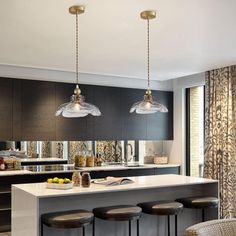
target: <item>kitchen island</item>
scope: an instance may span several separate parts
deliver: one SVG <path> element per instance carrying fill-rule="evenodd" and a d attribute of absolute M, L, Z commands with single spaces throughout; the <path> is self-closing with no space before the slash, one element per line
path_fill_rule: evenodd
<path fill-rule="evenodd" d="M 45 182 L 49 178 L 57 177 L 62 178 L 71 178 L 73 173 L 75 169 L 73 164 L 68 164 L 66 165 L 36 165 L 26 166 L 22 167 L 22 170 L 8 171 L 0 171 L 0 220 L 0 228 L 0 232 L 11 231 L 11 188 L 12 184 L 33 183 L 41 182 Z M 180 166 L 176 164 L 154 165 L 156 164 L 145 164 L 143 165 L 134 166 L 114 165 L 109 165 L 98 167 L 84 167 L 79 169 L 79 171 L 84 172 L 90 172 L 90 174 L 93 179 L 102 178 L 109 176 L 123 177 L 126 176 L 145 176 L 149 175 L 172 174 L 180 174 Z"/>
<path fill-rule="evenodd" d="M 106 187 L 102 185 L 93 184 L 88 188 L 75 187 L 69 190 L 58 190 L 46 189 L 44 183 L 30 184 L 25 184 L 13 185 L 12 190 L 12 236 L 23 236 L 27 235 L 34 236 L 39 236 L 40 230 L 39 226 L 40 216 L 44 213 L 67 210 L 78 209 L 84 209 L 91 210 L 96 207 L 123 204 L 136 204 L 140 202 L 159 200 L 174 200 L 181 197 L 200 196 L 213 196 L 218 197 L 218 182 L 213 180 L 176 175 L 157 175 L 153 176 L 149 176 L 131 177 L 135 183 L 110 187 Z M 147 215 L 143 215 L 140 224 L 140 235 L 152 236 L 155 235 L 164 235 L 166 230 L 166 224 L 165 217 L 159 217 L 158 222 L 156 217 Z M 121 236 L 125 235 L 127 225 L 123 222 L 107 222 L 96 219 L 96 236 L 108 236 L 112 235 Z M 179 216 L 179 226 L 178 224 L 179 235 L 183 235 L 184 229 L 190 225 L 200 221 L 201 217 L 201 212 L 193 209 L 185 209 L 183 213 Z M 44 236 L 60 236 L 68 234 L 63 230 L 56 230 L 45 227 Z M 207 219 L 216 219 L 218 215 L 217 209 L 210 209 L 207 213 Z M 78 235 L 78 230 L 70 230 L 69 235 L 73 236 Z M 91 230 L 88 226 L 88 232 Z"/>

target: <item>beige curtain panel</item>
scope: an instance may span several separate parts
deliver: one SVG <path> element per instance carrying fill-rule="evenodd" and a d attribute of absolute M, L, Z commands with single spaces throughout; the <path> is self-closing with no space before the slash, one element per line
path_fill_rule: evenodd
<path fill-rule="evenodd" d="M 205 153 L 204 176 L 205 177 L 219 180 L 220 186 L 220 218 L 229 218 L 236 217 L 236 141 L 236 66 L 231 66 L 206 72 L 205 101 Z"/>

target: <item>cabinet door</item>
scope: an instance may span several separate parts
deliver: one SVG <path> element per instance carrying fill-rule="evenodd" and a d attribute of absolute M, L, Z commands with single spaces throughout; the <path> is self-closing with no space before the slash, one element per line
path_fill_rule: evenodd
<path fill-rule="evenodd" d="M 156 168 L 155 170 L 155 174 L 158 175 L 173 174 L 178 174 L 179 176 L 180 172 L 180 167 L 168 167 L 164 168 Z"/>
<path fill-rule="evenodd" d="M 12 79 L 6 78 L 0 78 L 0 139 L 1 141 L 8 140 L 12 140 L 12 136 L 13 128 L 12 130 L 13 114 L 12 112 L 13 108 L 13 103 L 12 84 L 13 84 Z"/>
<path fill-rule="evenodd" d="M 152 91 L 155 100 L 162 104 L 164 104 L 168 109 L 168 113 L 163 113 L 159 112 L 152 114 L 148 114 L 147 117 L 147 139 L 150 140 L 173 140 L 173 92 L 159 91 Z"/>
<path fill-rule="evenodd" d="M 124 119 L 122 128 L 123 132 L 123 139 L 126 140 L 146 140 L 147 136 L 147 115 L 141 114 L 131 113 L 129 112 L 132 105 L 137 102 L 142 100 L 144 95 L 145 91 L 140 89 L 127 89 L 123 88 L 121 96 L 122 100 L 122 108 L 124 115 Z"/>
<path fill-rule="evenodd" d="M 61 116 L 57 116 L 59 117 L 56 117 L 56 140 L 71 140 L 69 141 L 78 140 L 88 140 L 92 137 L 90 137 L 88 135 L 87 129 L 88 131 L 87 122 L 87 117 L 75 118 L 66 118 Z M 56 110 L 61 104 L 69 102 L 70 98 L 73 94 L 73 93 L 75 86 L 74 84 L 73 84 L 60 83 L 56 84 Z M 86 102 L 87 100 L 86 96 L 87 94 L 87 87 L 82 85 L 80 85 L 81 93 L 85 96 Z"/>
<path fill-rule="evenodd" d="M 20 98 L 21 96 L 20 103 L 21 108 L 19 111 L 20 114 L 14 114 L 14 116 L 21 116 L 21 125 L 20 129 L 21 135 L 21 140 L 55 140 L 56 136 L 55 135 L 55 108 L 56 110 L 55 103 L 55 83 L 49 82 L 36 81 L 26 80 L 21 80 L 21 91 Z"/>
<path fill-rule="evenodd" d="M 118 140 L 122 139 L 122 129 L 123 115 L 121 99 L 121 89 L 113 87 L 95 86 L 90 86 L 93 87 L 93 104 L 99 107 L 99 108 L 103 116 L 97 117 L 93 117 L 93 124 L 94 140 Z"/>

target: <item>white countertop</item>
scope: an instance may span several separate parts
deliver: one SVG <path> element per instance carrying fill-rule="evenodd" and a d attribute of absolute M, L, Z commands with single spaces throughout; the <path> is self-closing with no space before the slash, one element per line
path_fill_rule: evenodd
<path fill-rule="evenodd" d="M 12 171 L 0 171 L 0 176 L 4 176 L 15 175 L 19 175 L 30 174 L 33 172 L 26 170 L 14 170 Z"/>
<path fill-rule="evenodd" d="M 20 161 L 23 162 L 50 162 L 63 161 L 67 161 L 67 160 L 59 158 L 53 158 L 49 157 L 51 158 L 20 158 Z"/>
<path fill-rule="evenodd" d="M 160 165 L 154 164 L 144 164 L 142 165 L 137 166 L 133 166 L 115 165 L 111 165 L 103 166 L 97 167 L 99 166 L 91 167 L 80 167 L 80 170 L 83 171 L 103 171 L 118 170 L 135 169 L 139 169 L 156 168 L 163 168 L 174 167 L 178 167 L 181 165 L 175 164 L 164 164 Z"/>
<path fill-rule="evenodd" d="M 13 187 L 24 191 L 36 197 L 41 198 L 52 197 L 65 196 L 87 194 L 92 194 L 108 192 L 125 191 L 158 188 L 168 187 L 183 186 L 212 183 L 216 183 L 219 181 L 213 180 L 186 176 L 176 175 L 155 175 L 151 176 L 129 177 L 135 182 L 130 184 L 125 185 L 111 186 L 108 187 L 103 185 L 95 184 L 91 184 L 90 188 L 74 187 L 68 190 L 62 190 L 48 189 L 45 187 L 45 183 L 21 184 L 13 185 Z"/>
<path fill-rule="evenodd" d="M 179 167 L 181 165 L 175 164 L 164 164 L 160 165 L 154 164 L 144 164 L 144 165 L 129 167 L 131 166 L 115 165 L 110 165 L 98 167 L 82 167 L 77 170 L 80 171 L 86 171 L 90 172 L 91 171 L 106 171 L 121 170 L 136 169 L 163 168 Z M 76 171 L 74 170 L 64 170 L 46 171 L 40 170 L 39 172 L 35 172 L 27 170 L 26 171 L 27 166 L 25 167 L 21 167 L 26 169 L 20 170 L 4 171 L 0 171 L 0 176 L 18 175 L 27 174 L 34 174 L 32 175 L 38 174 L 57 173 L 64 173 L 62 172 L 68 173 Z M 68 166 L 73 166 L 73 164 L 64 164 Z"/>

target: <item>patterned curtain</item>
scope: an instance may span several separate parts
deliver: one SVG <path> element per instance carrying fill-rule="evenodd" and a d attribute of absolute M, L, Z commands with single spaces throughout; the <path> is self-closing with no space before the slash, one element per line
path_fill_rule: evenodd
<path fill-rule="evenodd" d="M 236 217 L 236 155 L 236 116 L 236 66 L 232 66 L 210 71 L 206 73 L 206 82 L 205 93 L 206 97 L 205 104 L 205 153 L 204 176 L 205 177 L 219 180 L 220 200 L 221 200 L 220 207 L 220 218 L 227 218 Z"/>

